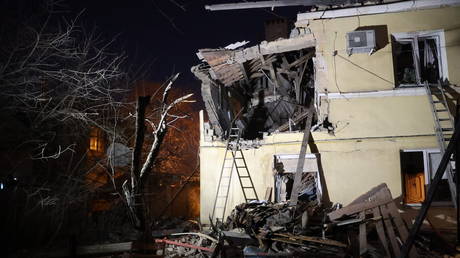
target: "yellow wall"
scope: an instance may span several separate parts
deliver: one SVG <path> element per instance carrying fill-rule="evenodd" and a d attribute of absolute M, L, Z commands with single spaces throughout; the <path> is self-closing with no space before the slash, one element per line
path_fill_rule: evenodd
<path fill-rule="evenodd" d="M 329 121 L 335 125 L 335 136 L 339 138 L 357 138 L 372 137 L 395 136 L 425 135 L 434 133 L 434 122 L 427 95 L 420 96 L 388 97 L 340 99 L 330 100 L 330 104 Z"/>
<path fill-rule="evenodd" d="M 326 89 L 330 92 L 350 92 L 384 90 L 394 89 L 394 77 L 391 40 L 391 33 L 437 30 L 444 30 L 446 46 L 446 50 L 449 73 L 449 81 L 455 84 L 460 84 L 460 45 L 460 7 L 447 7 L 442 8 L 407 12 L 350 17 L 333 19 L 311 20 L 309 26 L 317 41 L 317 46 L 316 50 L 318 61 L 324 68 L 317 71 L 316 85 L 322 89 Z M 377 26 L 386 24 L 388 33 L 387 38 L 389 43 L 384 47 L 371 55 L 365 54 L 354 54 L 350 56 L 346 53 L 346 33 L 353 31 L 360 27 L 367 26 Z M 332 54 L 337 50 L 337 56 Z"/>
<path fill-rule="evenodd" d="M 335 137 L 321 131 L 312 134 L 319 151 L 327 190 L 332 202 L 339 202 L 346 205 L 362 193 L 383 182 L 387 183 L 394 197 L 399 197 L 402 192 L 400 161 L 400 150 L 437 148 L 437 142 L 434 135 L 432 114 L 426 95 L 416 96 L 376 97 L 329 99 L 328 117 L 335 127 Z M 387 25 L 388 38 L 392 33 L 444 29 L 450 81 L 460 85 L 460 7 L 428 10 L 335 19 L 310 21 L 309 27 L 317 40 L 315 69 L 316 73 L 315 86 L 321 92 L 326 89 L 330 92 L 361 92 L 395 89 L 391 44 L 391 38 L 387 45 L 370 56 L 366 54 L 355 54 L 349 57 L 346 52 L 346 33 L 354 30 L 361 26 Z M 261 148 L 244 151 L 246 161 L 260 198 L 262 198 L 267 187 L 274 187 L 273 156 L 279 154 L 299 154 L 302 133 L 282 133 L 264 137 Z M 206 142 L 202 136 L 200 149 L 201 185 L 201 220 L 205 223 L 209 221 L 225 150 L 222 142 Z M 233 178 L 228 206 L 230 210 L 236 205 L 244 201 L 237 178 Z M 332 55 L 335 49 L 338 55 Z"/>
<path fill-rule="evenodd" d="M 390 137 L 366 139 L 331 139 L 323 133 L 313 133 L 313 137 L 319 150 L 327 190 L 331 201 L 347 204 L 364 192 L 377 185 L 384 182 L 388 184 L 394 198 L 400 196 L 402 191 L 401 184 L 401 174 L 399 162 L 399 154 L 402 149 L 416 149 L 433 148 L 436 144 L 435 136 L 399 137 Z M 267 187 L 274 187 L 273 161 L 274 155 L 283 154 L 298 154 L 300 150 L 300 144 L 302 137 L 302 133 L 283 133 L 266 137 L 261 148 L 244 151 L 248 168 L 253 178 L 258 195 L 262 199 Z M 202 223 L 208 223 L 212 209 L 225 150 L 222 143 L 214 142 L 203 142 L 200 151 L 201 161 L 200 184 L 201 210 L 200 215 Z M 238 204 L 244 202 L 240 186 L 234 172 L 229 200 L 227 214 Z"/>

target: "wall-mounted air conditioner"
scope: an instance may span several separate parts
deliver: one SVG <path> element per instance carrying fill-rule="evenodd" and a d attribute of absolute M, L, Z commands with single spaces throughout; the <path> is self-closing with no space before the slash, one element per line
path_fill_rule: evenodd
<path fill-rule="evenodd" d="M 346 36 L 347 40 L 347 51 L 348 55 L 349 55 L 357 53 L 365 53 L 372 54 L 376 47 L 375 32 L 374 30 L 362 30 L 358 31 L 348 32 Z"/>

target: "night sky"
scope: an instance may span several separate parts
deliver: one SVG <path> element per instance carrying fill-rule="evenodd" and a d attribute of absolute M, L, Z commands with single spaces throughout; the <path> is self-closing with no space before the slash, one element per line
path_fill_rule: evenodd
<path fill-rule="evenodd" d="M 226 2 L 239 2 L 235 0 L 220 1 L 198 0 L 84 0 L 70 1 L 65 2 L 71 11 L 69 17 L 77 15 L 80 11 L 84 10 L 79 22 L 89 29 L 95 27 L 104 39 L 110 40 L 117 36 L 114 46 L 114 51 L 124 51 L 128 56 L 129 63 L 137 67 L 143 64 L 148 65 L 147 79 L 153 81 L 163 81 L 174 72 L 182 72 L 178 85 L 185 88 L 195 89 L 199 88 L 199 83 L 190 71 L 191 66 L 200 63 L 195 54 L 199 48 L 212 48 L 223 47 L 231 43 L 244 40 L 250 41 L 250 45 L 256 44 L 264 39 L 264 21 L 284 17 L 295 20 L 297 12 L 302 11 L 302 7 L 279 8 L 272 11 L 268 9 L 255 9 L 211 12 L 204 9 L 204 5 Z"/>

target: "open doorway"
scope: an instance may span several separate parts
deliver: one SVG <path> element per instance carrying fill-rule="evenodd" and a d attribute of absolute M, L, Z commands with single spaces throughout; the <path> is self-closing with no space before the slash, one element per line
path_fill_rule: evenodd
<path fill-rule="evenodd" d="M 407 204 L 414 204 L 423 202 L 425 199 L 425 173 L 424 164 L 423 151 L 414 151 L 412 152 L 401 152 L 401 167 L 403 183 L 404 195 L 404 202 Z"/>
<path fill-rule="evenodd" d="M 422 150 L 403 150 L 400 154 L 403 192 L 404 194 L 404 204 L 421 204 L 425 199 L 425 195 L 429 185 L 433 179 L 442 157 L 440 151 L 436 149 L 426 149 Z M 444 174 L 435 194 L 434 199 L 434 204 L 441 205 L 451 205 L 451 198 L 446 174 Z"/>

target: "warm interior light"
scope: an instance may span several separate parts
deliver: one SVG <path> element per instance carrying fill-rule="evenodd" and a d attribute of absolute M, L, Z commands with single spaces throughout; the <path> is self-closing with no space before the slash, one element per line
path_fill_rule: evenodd
<path fill-rule="evenodd" d="M 89 149 L 92 151 L 99 152 L 103 152 L 103 143 L 102 130 L 96 127 L 93 127 L 90 132 L 90 140 Z"/>

